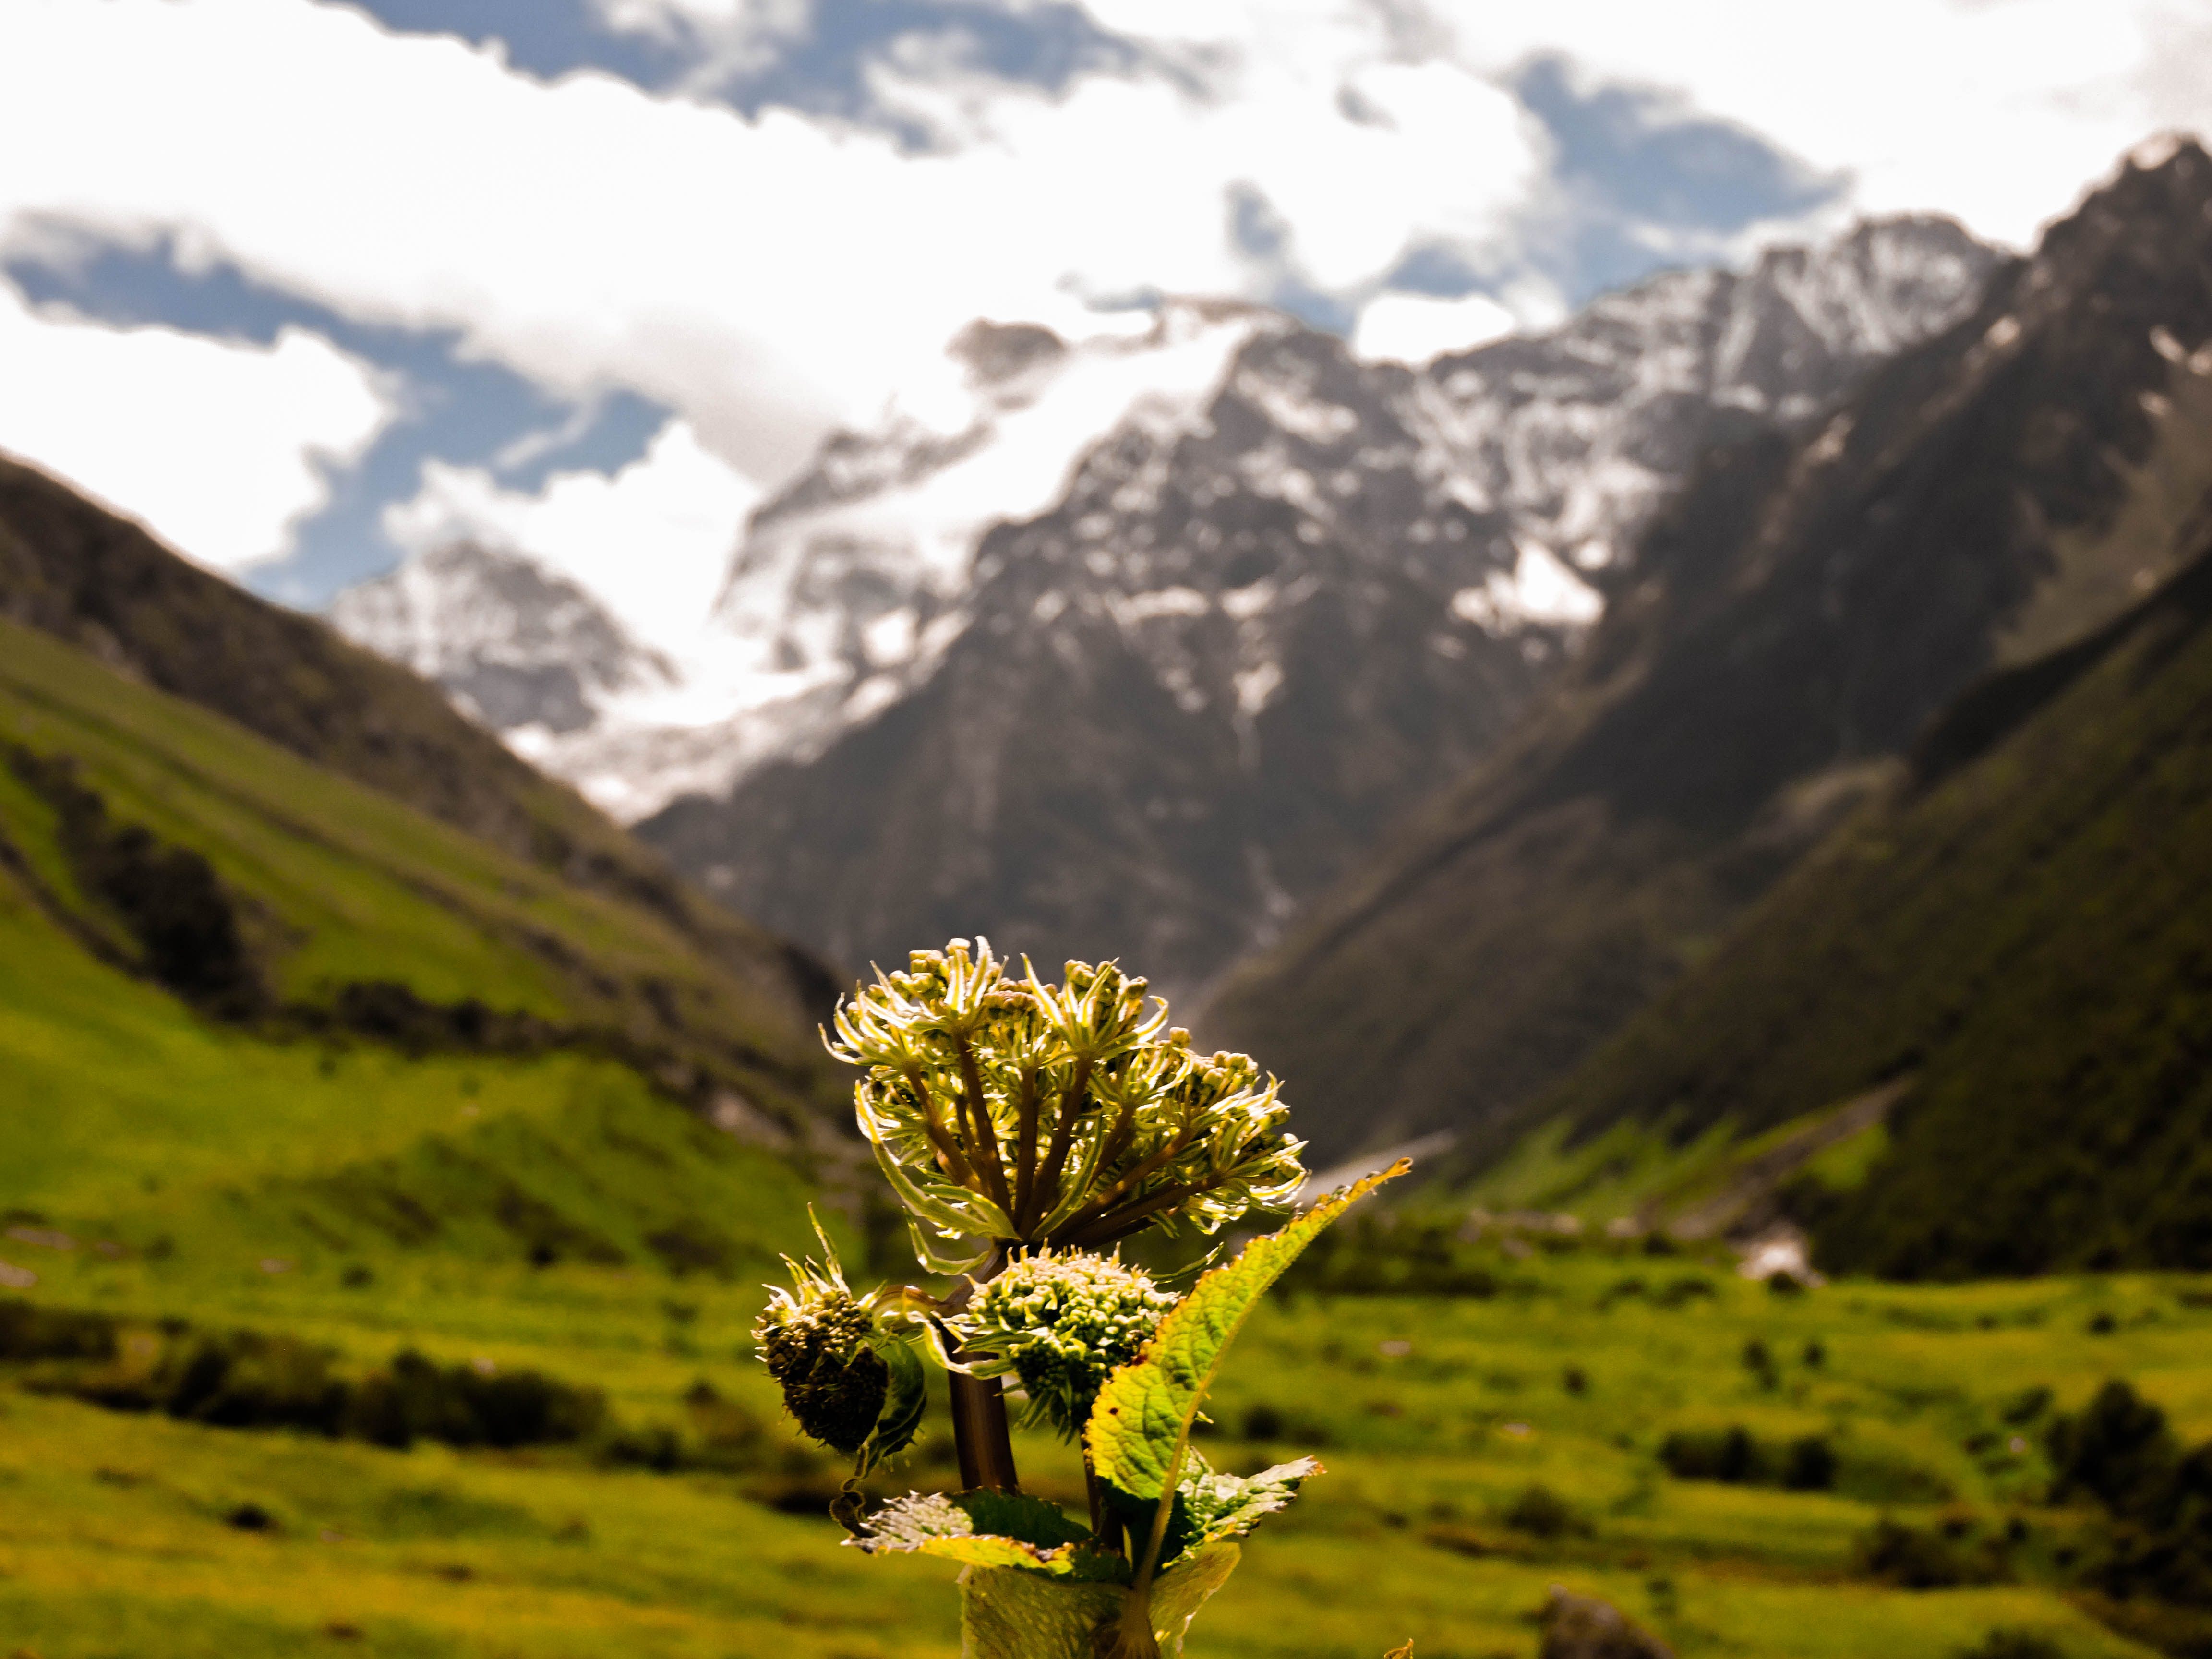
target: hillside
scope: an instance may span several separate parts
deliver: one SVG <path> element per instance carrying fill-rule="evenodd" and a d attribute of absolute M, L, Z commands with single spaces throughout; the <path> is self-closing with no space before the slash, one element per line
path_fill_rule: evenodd
<path fill-rule="evenodd" d="M 2178 532 L 2212 478 L 2212 413 L 2200 350 L 2212 337 L 2212 157 L 2179 140 L 2147 149 L 2047 234 L 2033 258 L 1997 272 L 1975 315 L 1875 372 L 1826 421 L 1801 435 L 1769 428 L 1715 451 L 1644 539 L 1565 686 L 1483 768 L 1434 805 L 1274 948 L 1235 975 L 1203 1022 L 1207 1037 L 1258 1053 L 1296 1083 L 1304 1129 L 1326 1155 L 1451 1128 L 1477 1162 L 1502 1152 L 1522 1121 L 1517 1114 L 1722 939 L 1742 912 L 1873 789 L 1936 714 L 1981 674 L 2047 653 L 2103 625 L 2179 562 Z"/>
<path fill-rule="evenodd" d="M 102 1232 L 129 1253 L 155 1249 L 189 1277 L 223 1260 L 304 1261 L 424 1246 L 510 1261 L 664 1258 L 728 1269 L 796 1224 L 801 1169 L 841 1091 L 811 1027 L 805 957 L 694 896 L 574 796 L 539 779 L 411 677 L 187 565 L 140 532 L 29 470 L 0 462 L 0 1073 L 9 1079 L 9 1133 L 0 1196 L 13 1224 Z"/>
<path fill-rule="evenodd" d="M 559 884 L 602 892 L 623 905 L 652 912 L 763 1008 L 775 1007 L 793 1024 L 811 1024 L 831 989 L 816 963 L 688 890 L 663 865 L 566 787 L 548 781 L 451 708 L 432 684 L 344 641 L 325 624 L 264 602 L 169 551 L 137 524 L 102 509 L 38 471 L 0 455 L 0 616 L 87 651 L 118 673 L 215 712 L 294 755 L 398 800 L 496 848 Z"/>
<path fill-rule="evenodd" d="M 1622 1122 L 1646 1125 L 1683 1144 L 1720 1125 L 1748 1138 L 1892 1084 L 1887 1120 L 1860 1129 L 1858 1147 L 1813 1161 L 1783 1196 L 1832 1267 L 1910 1278 L 2160 1266 L 2204 1269 L 2212 1257 L 2212 921 L 2203 898 L 2212 887 L 2212 540 L 2199 535 L 2199 557 L 2159 594 L 2088 641 L 1983 682 L 1937 724 L 1881 796 L 1771 895 L 1712 958 L 1668 992 L 1543 1105 L 1584 1140 Z"/>
<path fill-rule="evenodd" d="M 213 1205 L 231 1235 L 242 1204 L 279 1255 L 471 1231 L 515 1256 L 581 1249 L 605 1227 L 580 1217 L 626 1183 L 657 1224 L 632 1225 L 628 1245 L 590 1244 L 602 1260 L 653 1231 L 757 1207 L 737 1194 L 794 1183 L 781 1158 L 738 1144 L 789 1145 L 835 1101 L 832 1070 L 788 1006 L 762 998 L 660 915 L 577 886 L 275 747 L 221 717 L 137 684 L 45 636 L 0 621 L 0 1066 L 10 1091 L 5 1200 L 13 1215 L 113 1228 L 128 1242 L 181 1229 L 147 1212 Z M 749 1175 L 711 1202 L 675 1170 L 675 1146 L 708 1153 L 698 1182 L 742 1164 Z M 325 1196 L 262 1206 L 243 1195 L 278 1172 Z M 702 1233 L 699 1251 L 730 1255 Z"/>

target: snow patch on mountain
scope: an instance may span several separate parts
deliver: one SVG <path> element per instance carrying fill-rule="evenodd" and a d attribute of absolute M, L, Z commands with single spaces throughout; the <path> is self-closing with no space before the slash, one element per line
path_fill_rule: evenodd
<path fill-rule="evenodd" d="M 526 750 L 592 726 L 623 698 L 665 693 L 678 684 L 677 670 L 665 656 L 637 642 L 593 596 L 519 554 L 459 541 L 409 560 L 389 574 L 345 591 L 331 606 L 330 620 L 347 637 L 439 683 L 463 710 Z"/>
<path fill-rule="evenodd" d="M 1474 624 L 1495 638 L 1509 635 L 1532 626 L 1580 628 L 1596 622 L 1604 605 L 1599 592 L 1541 544 L 1529 540 L 1519 545 L 1517 561 L 1510 572 L 1492 571 L 1481 586 L 1462 588 L 1453 595 L 1449 609 L 1455 617 Z"/>

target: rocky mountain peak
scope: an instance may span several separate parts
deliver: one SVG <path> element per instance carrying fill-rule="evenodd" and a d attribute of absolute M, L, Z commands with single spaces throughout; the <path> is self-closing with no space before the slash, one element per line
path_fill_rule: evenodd
<path fill-rule="evenodd" d="M 725 605 L 750 583 L 747 626 L 778 618 L 791 664 L 834 665 L 848 690 L 805 742 L 731 772 L 735 788 L 682 798 L 641 831 L 731 898 L 848 963 L 890 958 L 916 939 L 976 930 L 1040 957 L 1122 955 L 1186 991 L 1273 933 L 1402 811 L 1485 754 L 1601 612 L 1610 573 L 1702 447 L 1738 423 L 1797 419 L 1881 358 L 1877 341 L 1921 337 L 1968 309 L 1996 257 L 1943 221 L 1896 221 L 1748 273 L 1676 272 L 1601 301 L 1559 330 L 1439 359 L 1421 369 L 1357 359 L 1340 339 L 1253 307 L 1176 302 L 1141 341 L 1069 350 L 1048 372 L 1067 387 L 1103 363 L 1181 360 L 1205 373 L 1118 402 L 1118 417 L 1069 456 L 1050 502 L 993 525 L 976 515 L 924 555 L 917 501 L 990 459 L 989 444 L 817 514 L 757 518 Z"/>
<path fill-rule="evenodd" d="M 532 728 L 552 734 L 572 732 L 593 725 L 611 699 L 625 693 L 665 688 L 676 673 L 667 659 L 635 641 L 602 605 L 579 585 L 550 573 L 520 554 L 463 539 L 412 556 L 389 574 L 347 590 L 331 605 L 329 620 L 348 638 L 438 683 L 470 716 L 502 733 Z"/>

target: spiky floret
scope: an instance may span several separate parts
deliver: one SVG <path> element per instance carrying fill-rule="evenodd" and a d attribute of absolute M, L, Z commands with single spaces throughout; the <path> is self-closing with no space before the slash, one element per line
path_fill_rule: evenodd
<path fill-rule="evenodd" d="M 979 1291 L 965 1311 L 949 1322 L 971 1359 L 969 1369 L 977 1376 L 1016 1376 L 1030 1399 L 1032 1416 L 1048 1421 L 1071 1437 L 1088 1416 L 1092 1403 L 1112 1370 L 1133 1360 L 1177 1298 L 1158 1289 L 1149 1275 L 1112 1259 L 1086 1253 L 1041 1251 L 1016 1260 Z"/>

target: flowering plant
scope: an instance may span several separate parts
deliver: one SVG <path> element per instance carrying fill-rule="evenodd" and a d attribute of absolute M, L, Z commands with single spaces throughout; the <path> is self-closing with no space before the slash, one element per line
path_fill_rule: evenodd
<path fill-rule="evenodd" d="M 919 1261 L 954 1284 L 942 1295 L 899 1285 L 855 1296 L 827 1243 L 822 1261 L 791 1262 L 793 1287 L 775 1290 L 755 1334 L 801 1430 L 854 1459 L 854 1477 L 834 1510 L 862 1550 L 925 1552 L 961 1561 L 965 1651 L 981 1659 L 1149 1659 L 1179 1648 L 1189 1620 L 1237 1564 L 1240 1540 L 1321 1469 L 1310 1457 L 1244 1477 L 1212 1472 L 1189 1438 L 1227 1343 L 1297 1253 L 1350 1203 L 1406 1165 L 1329 1196 L 1203 1277 L 1180 1299 L 1104 1250 L 1143 1231 L 1217 1232 L 1258 1211 L 1288 1209 L 1307 1178 L 1276 1083 L 1242 1054 L 1198 1054 L 1146 985 L 1111 963 L 1069 963 L 1060 986 L 1012 977 L 985 942 L 957 939 L 861 987 L 837 1009 L 832 1052 L 863 1070 L 855 1091 L 859 1122 L 908 1219 Z M 864 1515 L 857 1480 L 906 1449 L 921 1421 L 924 1355 L 948 1370 L 962 1492 L 909 1496 Z M 1088 1525 L 1019 1489 L 1001 1389 L 1007 1376 L 1023 1384 L 1032 1418 L 1081 1441 L 1089 1494 Z"/>

